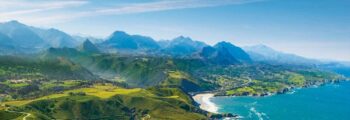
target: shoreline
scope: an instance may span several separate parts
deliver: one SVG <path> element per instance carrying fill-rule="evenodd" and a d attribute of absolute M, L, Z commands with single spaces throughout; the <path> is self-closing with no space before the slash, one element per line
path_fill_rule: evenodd
<path fill-rule="evenodd" d="M 350 80 L 345 79 L 347 80 L 342 80 L 328 81 L 317 83 L 311 84 L 307 84 L 303 86 L 299 87 L 293 86 L 288 87 L 278 91 L 272 92 L 266 92 L 259 94 L 253 94 L 249 93 L 242 95 L 228 95 L 222 94 L 218 93 L 220 94 L 214 94 L 213 92 L 215 98 L 216 97 L 266 97 L 275 95 L 284 94 L 289 94 L 291 92 L 296 92 L 294 91 L 300 89 L 311 88 L 318 87 L 330 84 L 339 84 L 340 82 L 349 81 L 350 81 Z"/>
<path fill-rule="evenodd" d="M 326 82 L 319 84 L 314 84 L 305 86 L 298 88 L 294 87 L 290 88 L 287 90 L 285 90 L 282 92 L 269 93 L 263 96 L 245 95 L 216 95 L 214 91 L 210 92 L 200 93 L 193 95 L 192 94 L 192 98 L 196 101 L 195 102 L 199 104 L 200 109 L 210 112 L 218 114 L 219 113 L 218 110 L 219 109 L 217 105 L 209 100 L 214 97 L 245 97 L 243 96 L 250 97 L 263 97 L 276 95 L 281 94 L 288 94 L 289 92 L 293 92 L 293 93 L 298 89 L 311 88 L 316 86 L 318 87 L 329 84 L 338 84 L 339 82 L 348 81 L 350 80 L 341 80 L 343 81 L 331 82 Z"/>
<path fill-rule="evenodd" d="M 253 117 L 249 115 L 253 115 L 254 118 L 259 116 L 258 114 L 262 115 L 266 117 L 268 120 L 270 116 L 270 112 L 271 112 L 271 116 L 277 116 L 280 114 L 273 114 L 276 112 L 274 111 L 268 111 L 271 109 L 271 110 L 275 109 L 274 107 L 267 109 L 265 109 L 265 108 L 275 104 L 279 104 L 290 105 L 290 103 L 284 104 L 284 99 L 288 100 L 292 98 L 291 100 L 304 100 L 305 97 L 299 97 L 302 96 L 308 95 L 307 100 L 312 103 L 316 100 L 317 101 L 318 100 L 311 96 L 315 95 L 318 96 L 318 94 L 325 92 L 325 96 L 328 98 L 333 95 L 332 93 L 334 89 L 339 89 L 336 91 L 338 91 L 336 95 L 334 96 L 337 97 L 342 96 L 343 93 L 338 94 L 340 93 L 339 92 L 343 92 L 345 88 L 350 85 L 349 81 L 343 81 L 339 83 L 326 84 L 319 86 L 311 86 L 307 88 L 296 88 L 297 94 L 292 96 L 293 97 L 287 97 L 287 99 L 285 97 L 281 97 L 262 98 L 266 100 L 260 100 L 256 99 L 256 97 L 260 99 L 260 96 L 217 96 L 219 97 L 223 97 L 225 101 L 228 100 L 231 102 L 224 102 L 224 104 L 218 103 L 217 104 L 221 106 L 222 111 L 220 109 L 220 112 L 230 112 L 236 113 L 236 114 L 241 117 L 238 118 L 244 118 L 249 119 Z M 238 110 L 232 109 L 227 109 L 229 108 L 236 107 L 238 108 L 247 105 L 247 104 L 251 104 L 249 106 L 243 109 Z M 245 97 L 249 98 L 249 100 L 245 99 L 238 99 L 231 101 L 230 101 L 231 97 Z M 293 106 L 289 106 L 292 107 L 285 110 L 287 110 L 291 109 L 292 110 L 299 110 L 300 106 L 296 107 L 298 108 L 293 108 Z M 234 104 L 237 102 L 243 102 L 238 105 L 230 105 L 230 103 Z M 319 108 L 318 107 L 320 103 L 316 103 L 313 107 Z M 297 102 L 291 102 L 294 106 L 294 104 L 299 105 L 299 103 Z M 334 103 L 334 101 L 330 100 L 326 102 Z M 273 96 L 281 96 L 277 94 L 273 94 L 275 95 L 270 95 Z M 257 107 L 260 106 L 264 106 L 264 109 L 262 108 Z M 241 111 L 248 111 L 246 112 L 239 112 Z M 326 92 L 323 90 L 327 90 Z M 280 111 L 278 112 L 282 112 L 284 111 Z M 341 86 L 343 87 L 338 87 Z M 289 93 L 292 94 L 294 93 Z M 227 97 L 228 99 L 225 98 Z M 282 98 L 283 100 L 280 99 Z M 221 101 L 223 100 L 222 98 Z M 254 109 L 257 108 L 259 109 Z"/>
<path fill-rule="evenodd" d="M 191 97 L 196 101 L 194 102 L 196 102 L 200 105 L 199 107 L 203 110 L 214 113 L 218 113 L 218 107 L 214 104 L 216 103 L 211 102 L 210 99 L 216 95 L 213 93 L 199 93 L 201 94 L 197 94 Z"/>

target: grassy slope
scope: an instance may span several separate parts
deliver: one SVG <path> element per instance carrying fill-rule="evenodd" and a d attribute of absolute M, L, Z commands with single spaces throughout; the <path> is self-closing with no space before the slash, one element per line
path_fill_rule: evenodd
<path fill-rule="evenodd" d="M 11 112 L 3 111 L 2 111 L 0 109 L 0 116 L 1 120 L 22 120 L 20 119 L 24 117 L 24 115 L 20 113 Z"/>
<path fill-rule="evenodd" d="M 67 52 L 66 53 L 74 53 L 74 55 L 66 54 L 59 49 L 53 52 L 44 54 L 44 58 L 54 58 L 58 56 L 64 57 L 82 65 L 94 73 L 97 74 L 106 79 L 112 80 L 123 81 L 127 83 L 132 87 L 146 87 L 158 85 L 163 85 L 182 86 L 182 88 L 191 88 L 187 86 L 190 86 L 197 89 L 184 89 L 191 91 L 197 91 L 203 89 L 209 89 L 208 85 L 204 81 L 200 81 L 200 79 L 193 79 L 190 74 L 185 73 L 194 70 L 192 69 L 197 69 L 204 64 L 200 60 L 188 59 L 175 59 L 164 57 L 130 56 L 111 55 L 101 54 L 88 54 L 79 52 L 72 49 Z M 171 71 L 180 71 L 186 75 L 186 77 L 179 79 L 177 78 L 173 79 Z"/>
<path fill-rule="evenodd" d="M 0 56 L 0 80 L 13 79 L 53 79 L 57 80 L 78 79 L 90 80 L 94 79 L 94 80 L 98 77 L 93 76 L 92 73 L 87 70 L 79 65 L 72 62 L 66 59 L 62 58 L 47 60 L 38 59 L 33 57 L 27 57 L 5 56 Z"/>
<path fill-rule="evenodd" d="M 71 80 L 79 80 L 84 81 L 101 80 L 96 76 L 89 71 L 78 64 L 76 64 L 67 59 L 62 58 L 50 59 L 40 59 L 35 57 L 23 56 L 0 56 L 0 95 L 6 95 L 6 97 L 1 97 L 0 101 L 6 100 L 17 99 L 21 99 L 25 98 L 36 97 L 49 94 L 74 87 L 80 86 L 80 82 L 68 81 Z"/>
<path fill-rule="evenodd" d="M 102 117 L 121 118 L 125 119 L 132 118 L 141 118 L 148 115 L 153 119 L 205 119 L 204 115 L 193 112 L 197 110 L 192 104 L 192 100 L 180 90 L 176 88 L 151 88 L 147 90 L 138 88 L 134 89 L 125 89 L 107 85 L 107 86 L 98 85 L 90 88 L 84 88 L 66 91 L 62 94 L 55 94 L 39 98 L 33 100 L 17 101 L 6 102 L 7 105 L 13 105 L 24 108 L 27 111 L 31 111 L 34 115 L 64 119 L 72 116 L 75 118 L 95 118 Z M 87 94 L 83 96 L 75 95 L 72 96 L 68 94 L 71 92 L 76 93 L 83 92 Z"/>

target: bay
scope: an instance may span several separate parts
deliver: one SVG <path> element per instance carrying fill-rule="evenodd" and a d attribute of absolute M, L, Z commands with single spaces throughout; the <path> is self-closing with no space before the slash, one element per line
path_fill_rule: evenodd
<path fill-rule="evenodd" d="M 350 81 L 345 81 L 337 84 L 329 84 L 322 86 L 318 87 L 298 89 L 293 92 L 287 94 L 283 94 L 264 97 L 215 97 L 211 98 L 211 102 L 215 103 L 219 107 L 218 112 L 221 113 L 233 113 L 238 114 L 243 117 L 243 120 L 350 120 Z"/>

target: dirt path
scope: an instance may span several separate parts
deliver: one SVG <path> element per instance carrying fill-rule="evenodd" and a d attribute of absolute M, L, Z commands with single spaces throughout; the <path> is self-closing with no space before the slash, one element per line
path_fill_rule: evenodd
<path fill-rule="evenodd" d="M 21 119 L 23 120 L 27 120 L 25 119 L 31 115 L 30 113 L 23 112 L 11 111 L 7 109 L 5 111 L 9 112 L 13 112 L 17 113 L 26 114 L 26 116 Z"/>
<path fill-rule="evenodd" d="M 31 115 L 30 113 L 20 112 L 21 113 L 26 114 L 25 118 L 24 116 L 22 120 L 27 120 L 25 119 Z"/>

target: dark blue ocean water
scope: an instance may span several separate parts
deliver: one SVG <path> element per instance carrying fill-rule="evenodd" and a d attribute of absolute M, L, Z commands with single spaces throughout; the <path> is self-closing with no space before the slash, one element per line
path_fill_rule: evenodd
<path fill-rule="evenodd" d="M 345 81 L 338 84 L 331 84 L 322 86 L 315 88 L 308 88 L 296 90 L 294 93 L 285 94 L 281 95 L 276 95 L 265 97 L 216 97 L 211 99 L 219 108 L 219 112 L 222 113 L 228 112 L 232 113 L 236 113 L 245 118 L 242 120 L 350 120 L 350 81 Z"/>

